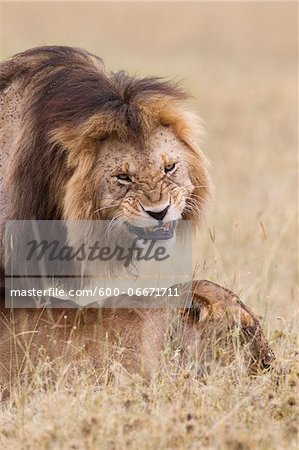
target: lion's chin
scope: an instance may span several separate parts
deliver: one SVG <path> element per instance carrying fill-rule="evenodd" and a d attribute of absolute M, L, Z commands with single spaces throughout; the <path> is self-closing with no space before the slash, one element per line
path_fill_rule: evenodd
<path fill-rule="evenodd" d="M 170 239 L 174 237 L 175 230 L 177 221 L 173 221 L 166 223 L 162 223 L 157 226 L 153 227 L 139 227 L 128 224 L 129 231 L 137 236 L 142 239 L 147 240 L 166 240 Z"/>

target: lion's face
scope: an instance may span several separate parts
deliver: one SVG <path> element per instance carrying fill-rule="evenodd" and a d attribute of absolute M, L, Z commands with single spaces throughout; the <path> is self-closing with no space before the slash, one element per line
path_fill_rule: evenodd
<path fill-rule="evenodd" d="M 195 188 L 190 175 L 191 168 L 189 164 L 190 152 L 187 147 L 178 139 L 170 128 L 159 126 L 144 144 L 124 143 L 112 137 L 99 145 L 98 156 L 93 172 L 92 177 L 97 200 L 94 212 L 99 214 L 102 219 L 122 221 L 130 225 L 131 231 L 141 237 L 162 238 L 167 239 L 172 237 L 175 222 L 183 217 L 184 213 L 200 208 L 199 202 L 191 203 L 191 196 Z"/>
<path fill-rule="evenodd" d="M 185 109 L 184 103 L 188 98 L 184 90 L 175 84 L 153 77 L 138 78 L 123 72 L 112 72 L 104 68 L 101 60 L 81 50 L 63 47 L 41 47 L 21 54 L 1 66 L 0 89 L 15 86 L 15 90 L 5 95 L 5 103 L 13 102 L 15 113 L 14 136 L 3 138 L 4 152 L 9 152 L 9 163 L 5 175 L 5 189 L 10 196 L 5 213 L 6 219 L 23 219 L 85 221 L 111 220 L 128 224 L 130 231 L 144 238 L 168 239 L 172 237 L 176 222 L 180 219 L 191 221 L 194 227 L 200 224 L 209 196 L 209 180 L 205 158 L 197 145 L 200 134 L 196 116 Z M 14 101 L 19 91 L 23 101 Z M 10 138 L 15 145 L 7 145 Z M 21 84 L 15 85 L 14 78 Z"/>

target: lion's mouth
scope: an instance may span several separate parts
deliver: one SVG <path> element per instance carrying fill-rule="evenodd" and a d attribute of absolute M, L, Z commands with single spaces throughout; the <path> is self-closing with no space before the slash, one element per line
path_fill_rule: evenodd
<path fill-rule="evenodd" d="M 139 237 L 145 240 L 165 240 L 173 238 L 174 234 L 174 231 L 176 227 L 176 221 L 166 223 L 162 223 L 157 226 L 153 227 L 139 227 L 128 224 L 129 231 L 133 233 Z"/>

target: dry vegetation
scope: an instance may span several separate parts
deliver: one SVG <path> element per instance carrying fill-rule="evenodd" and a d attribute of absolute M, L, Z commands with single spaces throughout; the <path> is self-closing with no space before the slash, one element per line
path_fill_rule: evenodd
<path fill-rule="evenodd" d="M 202 384 L 187 370 L 174 371 L 171 363 L 159 380 L 148 384 L 138 376 L 124 384 L 118 374 L 118 365 L 110 362 L 103 373 L 95 373 L 88 367 L 73 374 L 70 383 L 68 367 L 52 370 L 49 362 L 37 367 L 33 382 L 16 387 L 11 400 L 2 403 L 0 408 L 0 447 L 4 449 L 120 449 L 188 448 L 193 449 L 297 449 L 298 400 L 297 395 L 299 377 L 297 341 L 296 272 L 296 190 L 297 99 L 296 22 L 296 3 L 166 4 L 159 3 L 91 4 L 33 3 L 2 3 L 2 58 L 36 44 L 65 44 L 82 46 L 102 56 L 110 67 L 123 68 L 143 74 L 175 75 L 185 79 L 185 85 L 193 94 L 192 107 L 202 115 L 207 125 L 208 135 L 203 146 L 213 164 L 211 169 L 215 190 L 215 198 L 204 229 L 194 243 L 194 262 L 198 267 L 198 276 L 218 282 L 236 291 L 262 318 L 265 331 L 277 356 L 275 371 L 249 378 L 238 364 L 225 368 L 216 367 Z"/>

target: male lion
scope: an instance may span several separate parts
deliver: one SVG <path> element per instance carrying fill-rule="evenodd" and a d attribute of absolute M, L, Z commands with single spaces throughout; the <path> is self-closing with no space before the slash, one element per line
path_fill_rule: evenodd
<path fill-rule="evenodd" d="M 183 104 L 188 95 L 176 85 L 157 78 L 136 78 L 124 72 L 112 72 L 106 69 L 101 59 L 83 50 L 66 47 L 40 47 L 23 52 L 0 65 L 0 242 L 0 266 L 3 272 L 4 246 L 4 225 L 7 220 L 106 220 L 125 223 L 133 234 L 144 239 L 172 239 L 177 220 L 190 220 L 195 228 L 201 221 L 210 192 L 206 161 L 197 144 L 199 127 L 196 116 L 185 110 Z M 102 314 L 105 319 L 101 324 L 101 332 L 111 329 L 111 323 L 126 335 L 126 327 L 139 330 L 135 339 L 148 327 L 149 320 L 168 324 L 167 313 L 153 309 L 141 312 L 122 309 L 115 311 L 105 309 Z M 18 325 L 22 330 L 31 332 L 37 312 L 22 312 L 14 312 Z M 196 332 L 198 317 L 192 313 L 192 332 L 185 334 L 199 342 L 205 336 Z M 195 294 L 203 302 L 207 301 L 204 285 L 198 283 Z M 40 327 L 38 347 L 47 339 L 47 327 Z M 94 309 L 85 313 L 93 327 L 96 316 Z M 136 343 L 133 359 L 140 358 L 143 352 Z M 54 324 L 59 318 L 62 310 L 53 310 Z M 89 338 L 93 331 L 79 328 Z M 72 312 L 69 327 L 73 325 L 76 314 Z M 161 347 L 152 346 L 156 356 Z M 218 286 L 214 293 L 211 297 L 217 298 Z M 3 311 L 6 320 L 12 317 Z M 190 324 L 182 312 L 185 324 Z M 160 328 L 157 339 L 163 335 Z M 141 366 L 132 364 L 136 370 Z"/>
<path fill-rule="evenodd" d="M 124 72 L 109 72 L 100 59 L 83 50 L 65 47 L 40 47 L 17 55 L 0 66 L 0 86 L 1 124 L 0 128 L 1 158 L 1 201 L 0 206 L 2 230 L 4 221 L 11 219 L 74 219 L 83 220 L 112 219 L 126 221 L 134 227 L 134 231 L 146 238 L 145 227 L 156 227 L 159 222 L 170 223 L 179 219 L 192 220 L 195 225 L 199 223 L 209 194 L 209 183 L 205 158 L 197 146 L 197 128 L 195 116 L 185 111 L 182 105 L 187 95 L 175 85 L 156 78 L 135 78 Z"/>

